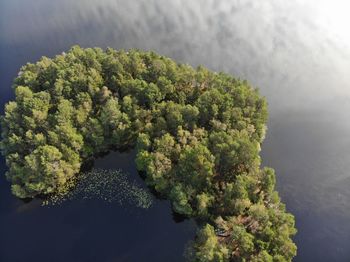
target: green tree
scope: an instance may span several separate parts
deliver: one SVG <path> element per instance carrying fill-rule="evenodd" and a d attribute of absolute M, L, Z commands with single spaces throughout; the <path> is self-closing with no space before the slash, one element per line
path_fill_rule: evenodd
<path fill-rule="evenodd" d="M 194 254 L 193 261 L 204 262 L 224 262 L 229 261 L 229 250 L 220 244 L 218 239 L 216 236 L 214 229 L 211 225 L 207 224 L 198 232 L 196 242 L 194 245 Z"/>

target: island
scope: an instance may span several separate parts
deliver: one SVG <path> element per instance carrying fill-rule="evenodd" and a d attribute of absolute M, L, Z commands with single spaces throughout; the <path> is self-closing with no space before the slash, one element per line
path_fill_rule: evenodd
<path fill-rule="evenodd" d="M 113 150 L 123 150 L 135 148 L 137 152 L 135 162 L 147 185 L 159 196 L 169 199 L 175 212 L 196 220 L 199 229 L 196 237 L 186 252 L 187 260 L 200 262 L 243 261 L 279 262 L 290 261 L 296 254 L 296 246 L 291 239 L 296 232 L 294 217 L 288 213 L 275 188 L 275 174 L 273 169 L 261 166 L 260 147 L 265 135 L 268 112 L 266 100 L 247 81 L 238 79 L 224 73 L 213 72 L 201 66 L 194 68 L 188 65 L 177 63 L 171 59 L 152 52 L 91 48 L 84 49 L 74 45 L 68 52 L 58 55 L 52 59 L 43 56 L 36 64 L 29 63 L 22 67 L 13 84 L 16 99 L 6 104 L 5 113 L 1 118 L 2 137 L 1 147 L 8 169 L 6 176 L 11 183 L 13 194 L 20 198 L 32 198 L 66 190 L 68 183 L 78 175 L 83 164 L 100 154 Z"/>

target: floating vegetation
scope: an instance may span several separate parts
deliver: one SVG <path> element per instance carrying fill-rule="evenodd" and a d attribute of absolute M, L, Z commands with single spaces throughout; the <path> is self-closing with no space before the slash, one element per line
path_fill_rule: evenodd
<path fill-rule="evenodd" d="M 82 173 L 74 180 L 70 181 L 65 188 L 56 193 L 49 196 L 43 203 L 43 205 L 56 205 L 68 200 L 87 199 L 97 199 L 109 202 L 116 202 L 121 205 L 127 204 L 147 209 L 152 205 L 153 198 L 152 194 L 140 186 L 134 181 L 130 181 L 127 174 L 122 172 L 119 170 L 114 170 L 94 169 L 88 172 Z"/>

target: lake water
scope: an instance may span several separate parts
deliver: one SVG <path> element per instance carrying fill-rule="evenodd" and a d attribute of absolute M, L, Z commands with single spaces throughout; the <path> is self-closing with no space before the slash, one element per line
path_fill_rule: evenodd
<path fill-rule="evenodd" d="M 298 255 L 294 261 L 304 262 L 315 261 L 350 262 L 350 173 L 348 168 L 350 161 L 350 57 L 349 4 L 345 1 L 317 0 L 301 1 L 267 0 L 263 1 L 249 0 L 131 0 L 127 1 L 115 0 L 0 0 L 0 105 L 2 113 L 4 103 L 13 98 L 11 83 L 21 65 L 29 61 L 34 62 L 42 56 L 52 56 L 66 50 L 73 44 L 89 47 L 137 48 L 154 51 L 194 66 L 201 64 L 215 71 L 224 71 L 249 80 L 258 87 L 269 102 L 270 116 L 267 137 L 264 143 L 262 154 L 264 164 L 276 169 L 279 192 L 289 211 L 296 215 Z M 101 201 L 69 201 L 57 207 L 41 207 L 38 201 L 24 203 L 11 196 L 8 184 L 1 175 L 0 184 L 0 261 L 8 262 L 75 261 L 181 261 L 184 245 L 193 237 L 195 230 L 194 221 L 187 220 L 178 224 L 173 220 L 169 202 L 157 200 L 151 209 L 126 208 Z M 132 155 L 113 154 L 98 160 L 95 165 L 106 168 L 121 168 L 131 174 L 131 179 L 143 183 L 137 176 Z M 4 173 L 6 168 L 1 157 L 0 172 Z"/>

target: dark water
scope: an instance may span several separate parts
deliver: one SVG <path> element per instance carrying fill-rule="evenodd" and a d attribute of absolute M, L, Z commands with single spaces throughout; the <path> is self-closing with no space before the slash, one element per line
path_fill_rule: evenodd
<path fill-rule="evenodd" d="M 80 198 L 62 203 L 56 206 L 42 206 L 38 200 L 25 204 L 9 195 L 7 184 L 1 186 L 0 217 L 1 232 L 0 237 L 0 261 L 37 262 L 46 261 L 89 262 L 104 261 L 108 262 L 131 261 L 169 261 L 173 262 L 184 261 L 183 254 L 186 243 L 194 237 L 195 231 L 195 223 L 189 219 L 179 223 L 174 223 L 169 202 L 153 199 L 153 205 L 148 209 L 141 209 L 124 201 L 122 206 L 116 202 L 109 203 L 101 200 L 84 200 Z M 119 168 L 130 175 L 130 181 L 140 186 L 145 185 L 138 175 L 136 168 L 132 160 L 135 156 L 134 152 L 121 154 L 114 152 L 101 159 L 96 160 L 95 164 L 96 168 L 112 169 Z"/>
<path fill-rule="evenodd" d="M 137 48 L 155 51 L 194 66 L 202 64 L 216 71 L 222 70 L 250 80 L 255 85 L 261 88 L 270 105 L 269 129 L 262 153 L 264 164 L 275 167 L 277 175 L 278 189 L 289 211 L 295 214 L 298 233 L 295 238 L 298 248 L 298 255 L 294 261 L 333 261 L 350 262 L 350 173 L 348 168 L 350 161 L 350 34 L 348 28 L 350 21 L 347 1 L 335 0 L 323 0 L 295 1 L 273 0 L 260 1 L 252 0 L 127 0 L 0 0 L 0 106 L 12 98 L 11 82 L 22 64 L 28 61 L 35 61 L 43 55 L 52 56 L 65 50 L 74 44 L 89 47 Z M 0 183 L 0 261 L 181 261 L 183 246 L 193 235 L 193 224 L 189 221 L 177 224 L 172 220 L 169 203 L 160 201 L 150 210 L 127 209 L 97 201 L 83 202 L 70 202 L 55 208 L 42 208 L 34 201 L 26 205 L 10 196 L 9 187 L 2 177 Z M 112 158 L 116 165 L 128 164 L 124 167 L 136 176 L 131 156 L 122 161 L 111 156 L 105 160 L 100 160 L 103 167 Z M 5 171 L 4 161 L 1 157 L 1 173 Z"/>

